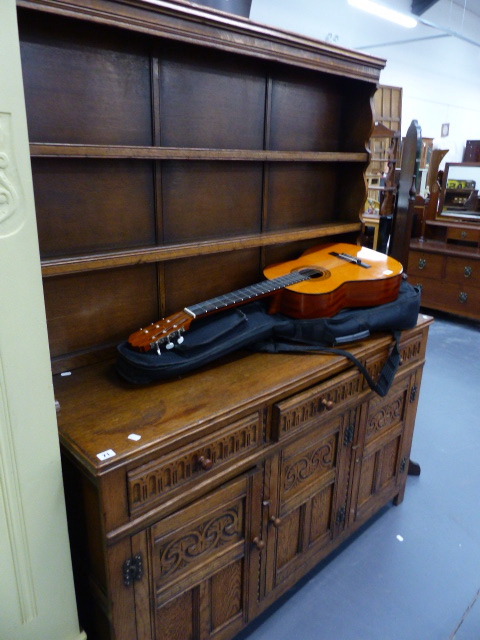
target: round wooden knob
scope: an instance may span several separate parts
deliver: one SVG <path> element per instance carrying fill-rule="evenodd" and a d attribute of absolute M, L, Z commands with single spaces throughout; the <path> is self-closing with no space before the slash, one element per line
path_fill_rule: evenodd
<path fill-rule="evenodd" d="M 252 542 L 256 547 L 257 549 L 262 550 L 265 546 L 265 542 L 257 536 L 257 537 L 254 538 Z"/>
<path fill-rule="evenodd" d="M 282 521 L 281 520 L 281 519 L 275 516 L 271 516 L 270 518 L 270 522 L 276 527 L 279 527 Z"/>
<path fill-rule="evenodd" d="M 327 411 L 331 410 L 334 406 L 335 404 L 332 400 L 328 400 L 325 398 L 323 398 L 321 402 Z"/>
<path fill-rule="evenodd" d="M 198 462 L 201 467 L 205 470 L 209 470 L 212 466 L 214 462 L 210 459 L 202 455 L 202 456 L 199 457 Z"/>

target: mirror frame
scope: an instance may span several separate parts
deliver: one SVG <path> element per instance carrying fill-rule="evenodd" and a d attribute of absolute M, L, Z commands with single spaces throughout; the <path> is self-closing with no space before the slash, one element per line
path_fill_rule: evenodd
<path fill-rule="evenodd" d="M 480 191 L 480 163 L 446 163 L 443 174 L 441 190 L 439 200 L 439 205 L 437 211 L 437 219 L 442 220 L 448 220 L 454 222 L 467 222 L 480 223 L 480 206 L 477 210 L 478 214 L 478 219 L 473 218 L 463 215 L 461 210 L 458 210 L 458 216 L 455 209 L 449 211 L 451 212 L 447 215 L 443 213 L 445 206 L 445 199 L 450 170 L 457 167 L 464 167 L 478 170 L 478 179 L 475 178 L 475 190 Z"/>

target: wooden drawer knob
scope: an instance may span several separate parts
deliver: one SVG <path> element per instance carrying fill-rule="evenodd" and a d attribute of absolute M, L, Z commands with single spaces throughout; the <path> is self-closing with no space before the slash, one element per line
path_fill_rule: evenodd
<path fill-rule="evenodd" d="M 214 462 L 210 459 L 202 455 L 198 459 L 198 463 L 202 469 L 207 470 L 208 470 L 212 467 L 213 463 Z"/>
<path fill-rule="evenodd" d="M 265 545 L 265 542 L 257 536 L 252 541 L 256 548 L 260 550 L 264 549 Z"/>
<path fill-rule="evenodd" d="M 275 516 L 271 516 L 270 518 L 270 522 L 276 527 L 279 527 L 282 521 L 281 519 Z"/>

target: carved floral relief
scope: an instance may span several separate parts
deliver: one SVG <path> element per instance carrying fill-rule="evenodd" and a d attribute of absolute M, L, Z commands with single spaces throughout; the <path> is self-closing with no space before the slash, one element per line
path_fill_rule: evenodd
<path fill-rule="evenodd" d="M 11 115 L 4 113 L 0 113 L 0 237 L 4 237 L 16 232 L 22 226 L 23 220 L 21 204 L 21 188 L 14 160 L 12 138 Z"/>

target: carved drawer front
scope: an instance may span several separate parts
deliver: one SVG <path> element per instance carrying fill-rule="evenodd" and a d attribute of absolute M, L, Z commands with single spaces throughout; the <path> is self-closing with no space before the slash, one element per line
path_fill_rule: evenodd
<path fill-rule="evenodd" d="M 442 277 L 444 266 L 444 258 L 442 255 L 425 252 L 411 251 L 409 259 L 409 276 L 421 276 L 438 279 Z"/>
<path fill-rule="evenodd" d="M 338 410 L 344 408 L 350 401 L 354 401 L 362 390 L 362 375 L 356 370 L 337 376 L 333 380 L 314 387 L 291 398 L 275 405 L 273 409 L 272 437 L 278 441 L 292 432 L 310 425 L 319 420 L 327 418 Z"/>
<path fill-rule="evenodd" d="M 358 475 L 358 493 L 356 503 L 356 518 L 369 515 L 371 510 L 375 510 L 377 497 L 381 495 L 383 499 L 387 491 L 394 490 L 397 480 L 398 474 L 405 471 L 399 458 L 406 415 L 410 400 L 408 392 L 409 386 L 409 376 L 395 384 L 385 398 L 374 396 L 370 399 L 365 429 L 364 445 L 363 454 L 355 459 L 355 468 Z"/>
<path fill-rule="evenodd" d="M 260 552 L 250 538 L 255 538 L 251 528 L 260 528 L 259 517 L 261 501 L 261 474 L 257 472 L 253 476 L 241 478 L 209 494 L 204 498 L 154 525 L 147 531 L 145 553 L 148 558 L 151 595 L 145 602 L 139 604 L 149 610 L 151 601 L 154 614 L 153 623 L 155 640 L 177 640 L 218 638 L 217 633 L 228 628 L 230 638 L 242 627 L 247 616 L 248 592 L 250 583 L 249 563 L 254 559 L 257 567 Z"/>
<path fill-rule="evenodd" d="M 476 260 L 471 258 L 455 257 L 448 257 L 446 263 L 446 280 L 449 282 L 455 282 L 461 285 L 467 285 L 471 287 L 476 287 L 480 288 L 480 259 Z"/>
<path fill-rule="evenodd" d="M 424 351 L 422 339 L 422 334 L 418 334 L 406 339 L 402 339 L 399 348 L 401 359 L 401 365 L 399 369 L 399 374 L 407 366 L 421 359 L 424 355 Z M 368 372 L 374 381 L 377 381 L 390 352 L 386 350 L 385 352 L 371 356 L 366 358 L 365 365 Z M 368 383 L 364 379 L 363 387 L 368 390 Z"/>
<path fill-rule="evenodd" d="M 262 415 L 257 412 L 238 421 L 169 455 L 163 456 L 128 472 L 127 480 L 129 507 L 132 515 L 151 508 L 162 501 L 166 494 L 181 487 L 188 488 L 188 483 L 194 482 L 224 464 L 239 460 L 250 453 L 263 442 L 263 424 Z"/>
<path fill-rule="evenodd" d="M 425 345 L 422 339 L 422 334 L 417 334 L 405 340 L 401 340 L 399 349 L 400 351 L 401 360 L 400 371 L 407 366 L 422 359 L 425 355 Z"/>

